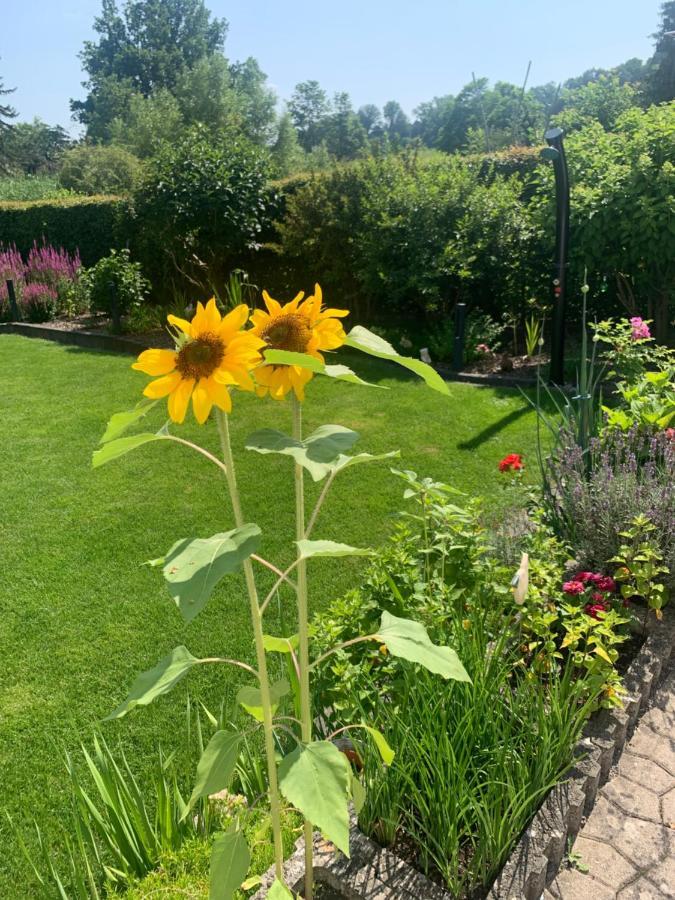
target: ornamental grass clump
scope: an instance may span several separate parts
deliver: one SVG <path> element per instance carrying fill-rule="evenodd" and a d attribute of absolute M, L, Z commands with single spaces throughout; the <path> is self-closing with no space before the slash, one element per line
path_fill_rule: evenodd
<path fill-rule="evenodd" d="M 308 561 L 318 557 L 370 556 L 373 551 L 311 536 L 333 480 L 346 468 L 396 456 L 398 452 L 349 455 L 359 434 L 336 424 L 323 425 L 307 436 L 303 433 L 302 408 L 306 388 L 316 374 L 355 384 L 365 384 L 349 367 L 327 364 L 323 353 L 345 345 L 397 363 L 421 376 L 428 386 L 447 395 L 448 387 L 433 369 L 414 359 L 399 356 L 389 344 L 358 325 L 346 334 L 341 323 L 347 311 L 324 308 L 319 285 L 309 297 L 300 294 L 283 306 L 265 294 L 266 312 L 239 305 L 223 317 L 214 299 L 198 306 L 191 321 L 169 316 L 175 349 L 143 351 L 133 367 L 153 379 L 144 388 L 145 398 L 133 410 L 113 416 L 93 458 L 93 466 L 103 465 L 149 442 L 173 441 L 202 455 L 216 467 L 214 490 L 226 489 L 234 527 L 211 536 L 182 538 L 150 565 L 161 567 L 170 594 L 187 623 L 201 612 L 223 576 L 243 570 L 252 626 L 255 664 L 216 655 L 198 659 L 181 645 L 136 679 L 125 701 L 108 717 L 116 719 L 170 691 L 194 667 L 208 664 L 236 666 L 252 680 L 239 691 L 237 702 L 253 720 L 247 729 L 218 728 L 202 754 L 185 816 L 201 798 L 229 789 L 242 747 L 255 732 L 262 731 L 276 879 L 268 895 L 275 898 L 293 897 L 283 875 L 282 799 L 302 813 L 307 847 L 304 896 L 312 900 L 312 831 L 316 827 L 339 849 L 349 855 L 349 801 L 362 797 L 363 789 L 348 759 L 333 741 L 335 733 L 315 740 L 309 676 L 314 666 L 309 636 L 309 594 Z M 290 403 L 291 435 L 269 428 L 250 434 L 245 448 L 262 455 L 276 454 L 293 459 L 288 479 L 294 486 L 295 530 L 288 540 L 294 551 L 294 561 L 285 568 L 260 555 L 262 530 L 245 518 L 228 418 L 238 412 L 233 397 L 240 390 Z M 375 643 L 391 656 L 415 663 L 448 680 L 470 680 L 453 649 L 433 644 L 423 624 L 384 611 L 376 628 L 350 641 Z M 246 808 L 227 831 L 215 837 L 211 861 L 211 898 L 230 898 L 246 878 L 251 855 L 245 835 Z M 190 404 L 196 421 L 207 428 L 212 412 L 220 443 L 221 457 L 170 430 L 184 421 Z M 271 604 L 287 607 L 290 595 L 297 617 L 297 634 L 275 636 L 265 632 L 265 615 Z M 382 734 L 365 722 L 353 721 L 339 729 L 366 732 L 387 766 L 395 755 Z M 169 420 L 158 430 L 124 435 L 166 398 Z M 324 484 L 310 517 L 306 516 L 304 473 Z M 268 654 L 282 655 L 290 677 L 271 681 Z M 271 589 L 262 595 L 260 574 L 275 576 Z M 320 658 L 325 659 L 341 648 L 329 647 Z M 285 708 L 286 698 L 292 699 L 291 710 Z M 223 635 L 228 628 L 225 610 Z"/>

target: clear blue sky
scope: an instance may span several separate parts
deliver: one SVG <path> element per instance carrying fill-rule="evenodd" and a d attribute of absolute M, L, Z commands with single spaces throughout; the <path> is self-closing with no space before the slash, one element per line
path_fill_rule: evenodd
<path fill-rule="evenodd" d="M 442 94 L 457 92 L 471 77 L 471 71 L 494 80 L 522 81 L 528 60 L 532 60 L 531 84 L 564 80 L 594 66 L 610 67 L 632 57 L 647 58 L 653 52 L 650 36 L 657 28 L 660 0 L 413 0 L 344 0 L 328 3 L 321 0 L 207 0 L 208 8 L 231 23 L 225 53 L 233 60 L 255 55 L 280 98 L 288 98 L 297 82 L 316 78 L 328 92 L 348 90 L 356 107 L 370 101 L 379 105 L 396 98 L 408 113 L 420 102 Z M 77 54 L 86 39 L 92 37 L 92 21 L 101 8 L 99 0 L 0 0 L 0 74 L 6 86 L 18 88 L 10 99 L 24 120 L 38 116 L 48 122 L 70 126 L 68 98 L 84 96 L 79 84 L 83 78 Z"/>

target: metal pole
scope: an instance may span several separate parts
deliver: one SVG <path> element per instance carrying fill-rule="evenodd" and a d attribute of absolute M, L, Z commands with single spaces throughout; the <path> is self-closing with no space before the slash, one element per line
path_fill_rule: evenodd
<path fill-rule="evenodd" d="M 564 384 L 565 311 L 566 301 L 566 276 L 568 264 L 569 232 L 569 213 L 570 203 L 568 170 L 563 143 L 563 129 L 553 128 L 546 131 L 545 138 L 549 147 L 542 151 L 542 155 L 553 162 L 556 188 L 556 238 L 552 285 L 553 291 L 553 304 L 551 346 L 550 379 L 554 384 Z"/>
<path fill-rule="evenodd" d="M 111 281 L 108 284 L 108 288 L 110 300 L 110 310 L 112 322 L 112 327 L 113 333 L 118 334 L 121 332 L 121 320 L 116 286 L 115 282 Z"/>
<path fill-rule="evenodd" d="M 457 303 L 455 309 L 455 322 L 453 352 L 453 369 L 459 371 L 462 369 L 464 360 L 464 346 L 465 334 L 466 312 L 467 308 L 465 303 Z"/>
<path fill-rule="evenodd" d="M 9 303 L 12 320 L 16 322 L 20 321 L 20 315 L 16 298 L 14 283 L 12 279 L 8 279 L 6 282 Z"/>

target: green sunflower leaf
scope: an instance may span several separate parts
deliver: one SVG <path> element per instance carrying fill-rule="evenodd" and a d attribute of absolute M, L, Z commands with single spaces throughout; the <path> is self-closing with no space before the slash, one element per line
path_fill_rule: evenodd
<path fill-rule="evenodd" d="M 92 457 L 92 467 L 96 468 L 122 456 L 135 449 L 147 443 L 160 440 L 166 440 L 166 436 L 160 433 L 141 433 L 108 441 L 100 448 L 94 451 Z"/>
<path fill-rule="evenodd" d="M 242 831 L 237 831 L 218 835 L 214 839 L 211 856 L 209 900 L 231 900 L 246 877 L 250 864 L 250 852 Z"/>
<path fill-rule="evenodd" d="M 164 557 L 163 572 L 169 591 L 185 620 L 189 623 L 200 612 L 210 597 L 216 585 L 225 575 L 235 572 L 258 548 L 261 538 L 260 527 L 251 523 L 224 533 L 220 533 L 206 539 L 183 539 L 175 543 Z"/>
<path fill-rule="evenodd" d="M 246 441 L 246 448 L 262 454 L 273 453 L 290 456 L 308 471 L 314 481 L 321 481 L 331 470 L 331 465 L 339 459 L 341 454 L 350 449 L 359 437 L 358 433 L 342 426 L 329 424 L 321 426 L 300 442 L 274 429 L 262 429 L 251 434 Z"/>
<path fill-rule="evenodd" d="M 332 558 L 352 556 L 369 556 L 373 555 L 374 551 L 368 548 L 357 548 L 341 543 L 328 540 L 310 540 L 304 539 L 295 542 L 300 554 L 301 558 L 306 559 L 317 557 L 327 557 Z"/>
<path fill-rule="evenodd" d="M 332 378 L 350 383 L 386 389 L 384 386 L 373 384 L 365 381 L 358 376 L 348 367 L 340 364 L 326 365 L 319 360 L 309 354 L 280 350 L 267 350 L 264 355 L 265 362 L 276 365 L 291 365 Z"/>
<path fill-rule="evenodd" d="M 188 806 L 182 818 L 184 819 L 199 798 L 216 793 L 228 787 L 231 781 L 237 761 L 242 740 L 242 735 L 236 732 L 227 732 L 219 729 L 214 734 L 204 750 L 197 767 L 196 782 L 190 798 Z"/>
<path fill-rule="evenodd" d="M 261 723 L 263 720 L 263 709 L 260 689 L 252 686 L 244 686 L 238 691 L 237 698 L 237 702 L 255 719 Z M 272 706 L 272 715 L 276 712 L 280 700 L 285 696 L 289 694 L 291 689 L 290 684 L 286 679 L 282 679 L 270 686 L 270 698 Z"/>
<path fill-rule="evenodd" d="M 411 371 L 423 379 L 428 386 L 442 394 L 449 395 L 450 393 L 448 385 L 432 367 L 420 360 L 399 355 L 390 343 L 361 326 L 354 326 L 347 336 L 346 345 L 381 359 L 390 360 Z"/>
<path fill-rule="evenodd" d="M 181 645 L 177 647 L 159 661 L 155 667 L 138 675 L 134 682 L 127 698 L 113 713 L 106 717 L 105 721 L 122 717 L 135 707 L 148 705 L 156 698 L 170 691 L 188 672 L 194 666 L 200 664 L 201 660 L 191 655 L 185 646 Z"/>
<path fill-rule="evenodd" d="M 100 440 L 100 444 L 104 444 L 122 435 L 129 427 L 137 422 L 145 416 L 159 401 L 154 399 L 143 398 L 132 410 L 116 413 L 110 418 L 105 431 Z"/>

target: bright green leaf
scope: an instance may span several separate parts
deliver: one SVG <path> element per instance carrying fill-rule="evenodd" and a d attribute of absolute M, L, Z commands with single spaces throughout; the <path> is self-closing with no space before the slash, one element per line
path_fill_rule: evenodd
<path fill-rule="evenodd" d="M 353 804 L 357 815 L 359 815 L 366 801 L 366 792 L 364 787 L 359 778 L 352 773 L 351 782 L 351 791 Z"/>
<path fill-rule="evenodd" d="M 129 427 L 137 422 L 147 414 L 159 401 L 147 398 L 143 398 L 133 409 L 128 411 L 114 414 L 109 421 L 106 430 L 100 440 L 101 445 L 121 436 Z"/>
<path fill-rule="evenodd" d="M 297 634 L 287 638 L 268 635 L 263 635 L 263 645 L 265 650 L 269 652 L 277 652 L 285 654 L 290 654 L 292 650 L 296 650 L 299 644 L 299 637 Z"/>
<path fill-rule="evenodd" d="M 244 686 L 238 691 L 237 698 L 237 702 L 254 718 L 259 722 L 263 722 L 263 709 L 260 689 L 250 686 Z M 290 684 L 285 678 L 270 686 L 270 698 L 272 706 L 272 714 L 276 712 L 280 700 L 290 692 Z"/>
<path fill-rule="evenodd" d="M 331 464 L 331 469 L 336 473 L 348 468 L 352 466 L 387 459 L 396 458 L 400 458 L 400 451 L 396 450 L 380 454 L 361 453 L 354 456 L 340 455 L 335 463 Z"/>
<path fill-rule="evenodd" d="M 202 662 L 190 654 L 186 647 L 181 645 L 175 648 L 166 656 L 162 658 L 154 668 L 138 675 L 126 700 L 112 713 L 105 720 L 120 718 L 137 706 L 146 706 L 158 697 L 170 691 L 178 681 L 182 679 L 193 666 Z"/>
<path fill-rule="evenodd" d="M 259 546 L 261 535 L 260 528 L 254 524 L 248 524 L 228 532 L 217 534 L 207 539 L 184 539 L 175 543 L 165 557 L 163 571 L 170 593 L 186 621 L 190 622 L 202 609 L 210 597 L 216 585 L 224 575 L 234 573 L 241 565 Z"/>
<path fill-rule="evenodd" d="M 370 735 L 375 743 L 384 764 L 387 766 L 391 765 L 395 756 L 395 753 L 389 745 L 384 736 L 380 731 L 370 726 L 361 723 L 359 727 L 367 731 Z"/>
<path fill-rule="evenodd" d="M 282 793 L 300 812 L 347 856 L 349 856 L 349 825 L 348 802 L 351 778 L 351 768 L 345 756 L 330 741 L 316 741 L 309 744 L 300 745 L 283 758 L 279 766 L 279 785 Z"/>
<path fill-rule="evenodd" d="M 304 539 L 295 542 L 300 552 L 300 557 L 306 559 L 317 557 L 329 557 L 334 558 L 352 556 L 371 556 L 374 552 L 370 549 L 356 548 L 345 544 L 328 540 L 310 540 Z"/>
<path fill-rule="evenodd" d="M 275 879 L 267 894 L 266 900 L 294 900 L 294 896 L 287 886 L 277 879 Z"/>
<path fill-rule="evenodd" d="M 92 467 L 96 468 L 124 455 L 129 452 L 147 443 L 160 440 L 167 440 L 166 435 L 159 433 L 141 433 L 109 441 L 97 450 L 94 451 L 92 457 Z"/>
<path fill-rule="evenodd" d="M 229 786 L 238 758 L 242 737 L 239 733 L 220 730 L 215 732 L 205 749 L 197 766 L 196 782 L 189 801 L 188 810 L 192 808 L 198 799 L 221 791 Z"/>
<path fill-rule="evenodd" d="M 314 481 L 321 481 L 331 470 L 331 465 L 355 443 L 359 436 L 357 432 L 342 426 L 329 424 L 320 427 L 302 441 L 298 441 L 278 431 L 271 429 L 263 429 L 250 435 L 246 442 L 246 448 L 263 454 L 274 453 L 291 456 L 310 473 Z"/>
<path fill-rule="evenodd" d="M 384 610 L 380 628 L 375 638 L 384 644 L 392 655 L 421 665 L 433 672 L 447 679 L 469 682 L 471 681 L 454 650 L 448 647 L 433 645 L 424 626 L 411 620 L 396 617 Z"/>
<path fill-rule="evenodd" d="M 234 894 L 239 888 L 246 877 L 250 863 L 250 852 L 245 839 L 241 831 L 218 834 L 214 841 L 211 855 L 209 900 L 231 900 Z"/>
<path fill-rule="evenodd" d="M 388 342 L 361 326 L 354 326 L 347 336 L 346 345 L 379 358 L 390 360 L 408 369 L 422 378 L 429 387 L 445 395 L 451 395 L 448 385 L 432 367 L 420 360 L 399 355 L 393 347 Z"/>
<path fill-rule="evenodd" d="M 281 365 L 291 365 L 308 370 L 315 373 L 350 383 L 380 388 L 384 386 L 375 385 L 365 381 L 358 376 L 348 367 L 340 364 L 326 365 L 311 355 L 302 353 L 280 350 L 266 350 L 265 355 L 265 361 L 272 364 Z"/>

